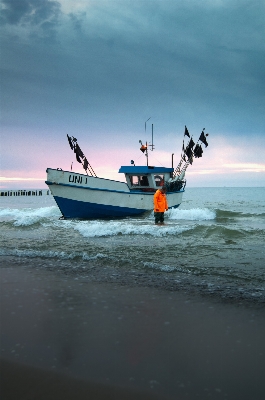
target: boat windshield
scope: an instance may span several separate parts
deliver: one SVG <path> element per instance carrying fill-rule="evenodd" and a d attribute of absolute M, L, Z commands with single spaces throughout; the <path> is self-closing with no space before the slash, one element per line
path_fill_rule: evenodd
<path fill-rule="evenodd" d="M 164 175 L 162 174 L 158 174 L 160 175 L 155 175 L 154 177 L 155 183 L 157 187 L 165 185 L 164 184 L 164 180 L 165 182 Z"/>
<path fill-rule="evenodd" d="M 136 187 L 143 186 L 149 186 L 148 178 L 147 175 L 132 175 L 134 176 L 130 176 L 130 181 L 132 186 L 138 186 Z"/>

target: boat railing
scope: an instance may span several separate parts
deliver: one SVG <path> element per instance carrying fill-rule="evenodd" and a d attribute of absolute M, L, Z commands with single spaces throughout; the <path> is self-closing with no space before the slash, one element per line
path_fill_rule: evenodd
<path fill-rule="evenodd" d="M 169 192 L 176 192 L 182 190 L 184 190 L 186 185 L 186 180 L 174 180 L 176 181 L 166 182 L 167 190 Z"/>

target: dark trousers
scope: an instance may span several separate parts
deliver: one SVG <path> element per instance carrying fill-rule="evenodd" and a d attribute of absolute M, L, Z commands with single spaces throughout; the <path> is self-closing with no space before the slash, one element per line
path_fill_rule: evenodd
<path fill-rule="evenodd" d="M 164 221 L 164 212 L 154 212 L 155 221 L 156 225 L 158 223 L 163 223 Z"/>

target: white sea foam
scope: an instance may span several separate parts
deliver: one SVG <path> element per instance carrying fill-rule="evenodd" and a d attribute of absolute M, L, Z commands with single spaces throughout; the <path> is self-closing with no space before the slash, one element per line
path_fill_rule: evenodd
<path fill-rule="evenodd" d="M 90 256 L 85 252 L 83 252 L 82 257 L 83 260 L 93 260 L 102 259 L 109 258 L 108 256 L 101 253 L 98 253 L 94 256 Z"/>
<path fill-rule="evenodd" d="M 113 236 L 122 235 L 149 235 L 157 237 L 160 237 L 168 235 L 174 235 L 179 234 L 188 229 L 190 229 L 189 227 L 179 226 L 155 226 L 152 224 L 139 222 L 133 223 L 126 221 L 82 221 L 77 223 L 73 222 L 66 227 L 73 228 L 81 234 L 82 236 L 90 238 L 95 237 Z"/>
<path fill-rule="evenodd" d="M 51 207 L 45 207 L 34 209 L 26 208 L 28 209 L 11 209 L 9 208 L 0 210 L 0 219 L 3 221 L 13 221 L 14 226 L 29 226 L 39 222 L 47 218 L 59 218 L 61 214 L 59 210 L 55 205 Z"/>
<path fill-rule="evenodd" d="M 54 258 L 64 260 L 69 260 L 78 258 L 82 258 L 82 259 L 87 261 L 91 260 L 95 260 L 100 259 L 107 258 L 109 257 L 101 253 L 97 253 L 97 254 L 92 256 L 87 254 L 86 252 L 74 252 L 68 253 L 64 251 L 53 251 L 45 250 L 41 251 L 37 250 L 30 250 L 8 249 L 0 249 L 0 256 L 14 256 L 18 257 L 39 258 L 49 258 L 47 259 Z"/>
<path fill-rule="evenodd" d="M 1 250 L 0 255 L 5 256 L 10 256 L 25 257 L 34 258 L 39 257 L 50 258 L 71 259 L 75 258 L 76 256 L 74 253 L 68 254 L 66 252 L 62 251 L 61 252 L 57 251 L 49 251 L 29 250 L 25 250 L 14 249 L 10 250 Z"/>
<path fill-rule="evenodd" d="M 163 265 L 162 263 L 152 262 L 143 262 L 144 267 L 151 269 L 156 270 L 163 272 L 173 272 L 175 271 L 180 272 L 184 272 L 190 274 L 190 270 L 186 268 L 185 269 L 181 267 L 177 266 Z"/>
<path fill-rule="evenodd" d="M 162 231 L 154 230 L 149 221 L 154 219 L 152 212 L 146 219 L 149 222 L 145 224 L 139 222 L 135 223 L 131 223 L 128 219 L 120 221 L 80 221 L 76 222 L 69 221 L 62 221 L 65 225 L 73 227 L 86 237 L 107 236 L 111 235 L 148 234 L 154 236 L 174 235 L 186 230 L 184 227 L 170 226 L 164 226 Z M 14 226 L 29 226 L 39 222 L 46 223 L 45 219 L 49 219 L 49 222 L 53 221 L 56 224 L 61 214 L 57 206 L 52 206 L 50 207 L 15 209 L 7 208 L 0 210 L 0 217 L 1 221 L 9 222 L 12 221 Z M 171 221 L 184 220 L 194 221 L 213 220 L 216 216 L 215 212 L 209 209 L 201 209 L 196 209 L 185 210 L 179 209 L 172 209 L 165 213 L 165 220 Z M 70 226 L 66 223 L 70 222 Z"/>
<path fill-rule="evenodd" d="M 166 211 L 165 216 L 167 216 L 169 220 L 187 220 L 198 221 L 209 220 L 213 220 L 217 217 L 215 211 L 205 208 L 196 208 L 194 209 L 190 209 L 186 210 L 180 209 L 170 209 L 167 213 Z"/>
<path fill-rule="evenodd" d="M 148 268 L 165 272 L 172 272 L 176 270 L 176 267 L 172 266 L 159 264 L 154 262 L 145 262 L 143 263 L 144 267 Z"/>

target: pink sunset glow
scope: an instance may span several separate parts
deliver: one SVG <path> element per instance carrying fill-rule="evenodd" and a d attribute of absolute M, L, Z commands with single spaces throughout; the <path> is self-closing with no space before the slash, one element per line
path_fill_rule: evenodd
<path fill-rule="evenodd" d="M 233 182 L 233 186 L 262 186 L 265 182 L 265 163 L 255 161 L 255 155 L 259 152 L 258 143 L 253 143 L 251 148 L 246 146 L 246 143 L 234 144 L 220 136 L 215 137 L 211 135 L 208 140 L 209 144 L 207 148 L 203 147 L 204 152 L 202 158 L 194 159 L 193 164 L 189 166 L 186 174 L 186 178 L 189 186 L 193 187 L 200 186 L 227 186 L 229 177 L 229 182 Z M 46 168 L 60 168 L 70 171 L 72 164 L 73 171 L 79 173 L 85 173 L 82 167 L 75 159 L 75 155 L 70 148 L 64 136 L 61 144 L 57 139 L 58 150 L 54 147 L 50 149 L 49 156 L 42 152 L 39 156 L 34 157 L 33 161 L 24 159 L 24 169 L 12 170 L 6 170 L 5 175 L 0 177 L 1 189 L 34 188 L 45 188 Z M 92 145 L 79 142 L 89 161 L 98 176 L 104 178 L 124 181 L 124 175 L 117 173 L 121 165 L 130 165 L 130 161 L 133 159 L 136 165 L 146 165 L 146 157 L 139 149 L 140 147 L 136 139 L 134 145 L 131 150 L 123 146 L 116 144 L 114 148 L 106 147 L 95 150 Z M 171 152 L 155 150 L 149 152 L 149 165 L 155 165 L 171 167 Z M 178 164 L 181 149 L 181 145 L 177 152 L 174 148 L 174 168 Z M 167 143 L 163 143 L 165 148 Z"/>

